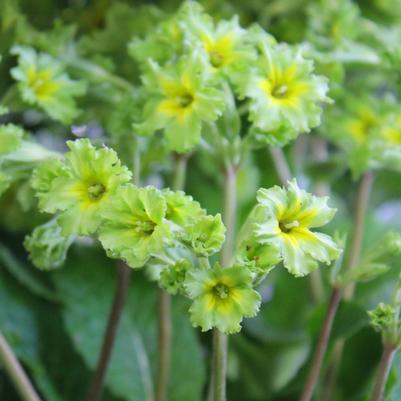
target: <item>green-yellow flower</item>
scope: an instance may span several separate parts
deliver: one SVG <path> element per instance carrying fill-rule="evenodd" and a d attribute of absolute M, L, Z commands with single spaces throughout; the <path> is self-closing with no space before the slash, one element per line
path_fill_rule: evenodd
<path fill-rule="evenodd" d="M 328 223 L 337 211 L 327 206 L 327 197 L 316 197 L 300 189 L 295 180 L 288 182 L 288 190 L 277 186 L 269 189 L 259 189 L 257 197 L 259 203 L 256 207 L 258 211 L 255 223 L 255 233 L 258 243 L 274 246 L 279 249 L 284 266 L 288 271 L 296 276 L 304 276 L 317 268 L 319 262 L 328 264 L 339 256 L 340 250 L 330 236 L 311 229 L 320 227 Z"/>
<path fill-rule="evenodd" d="M 121 164 L 115 151 L 105 147 L 97 150 L 87 139 L 66 142 L 71 151 L 66 154 L 64 164 L 60 165 L 58 161 L 54 161 L 57 173 L 56 177 L 52 177 L 49 166 L 43 169 L 36 178 L 35 184 L 38 189 L 42 209 L 49 213 L 61 212 L 58 221 L 62 229 L 63 235 L 75 234 L 82 235 L 87 235 L 95 232 L 101 221 L 99 214 L 106 202 L 120 185 L 130 180 L 131 174 L 127 168 Z"/>
<path fill-rule="evenodd" d="M 168 147 L 172 150 L 183 153 L 189 151 L 199 143 L 203 124 L 216 120 L 218 116 L 222 114 L 225 106 L 224 99 L 224 93 L 211 80 L 203 61 L 195 51 L 191 56 L 184 57 L 174 64 L 162 68 L 153 62 L 149 63 L 149 73 L 144 76 L 144 84 L 149 100 L 145 106 L 143 123 L 136 126 L 140 133 L 151 134 L 160 129 L 164 130 Z"/>
<path fill-rule="evenodd" d="M 283 145 L 301 133 L 309 132 L 313 128 L 319 125 L 322 110 L 321 103 L 329 100 L 326 96 L 328 90 L 327 79 L 313 74 L 313 65 L 312 61 L 304 59 L 301 52 L 287 45 L 278 45 L 270 47 L 265 46 L 255 67 L 249 66 L 246 73 L 238 75 L 236 83 L 242 96 L 250 99 L 250 117 L 254 124 L 254 127 L 264 135 L 267 142 L 273 144 Z"/>
<path fill-rule="evenodd" d="M 39 106 L 51 117 L 64 123 L 69 123 L 78 115 L 79 111 L 76 106 L 74 98 L 85 94 L 85 85 L 83 82 L 71 80 L 60 63 L 49 55 L 42 53 L 38 53 L 33 49 L 29 47 L 15 46 L 12 51 L 18 56 L 18 66 L 11 70 L 11 74 L 18 82 L 18 86 L 23 99 L 29 104 Z"/>
<path fill-rule="evenodd" d="M 185 17 L 181 23 L 182 29 L 189 38 L 189 40 L 194 47 L 201 47 L 207 56 L 208 62 L 212 69 L 217 72 L 229 72 L 240 68 L 256 59 L 256 52 L 250 45 L 246 43 L 247 37 L 247 31 L 240 27 L 237 15 L 228 21 L 224 20 L 216 24 L 210 16 L 204 13 L 200 7 L 189 7 Z"/>
<path fill-rule="evenodd" d="M 256 315 L 259 309 L 261 299 L 259 294 L 252 287 L 252 277 L 250 272 L 246 269 L 242 267 L 236 266 L 223 269 L 217 265 L 214 269 L 205 269 L 193 270 L 187 273 L 187 277 L 185 283 L 185 287 L 189 296 L 193 301 L 189 311 L 192 323 L 196 327 L 201 327 L 202 331 L 206 331 L 216 327 L 221 331 L 228 334 L 238 332 L 241 328 L 240 324 L 244 317 L 252 317 Z"/>
<path fill-rule="evenodd" d="M 165 219 L 166 211 L 166 202 L 161 192 L 155 188 L 151 187 L 138 188 L 131 184 L 127 184 L 120 187 L 109 201 L 107 205 L 101 212 L 103 223 L 99 229 L 99 239 L 109 256 L 121 258 L 126 261 L 129 266 L 135 268 L 142 267 L 149 259 L 154 254 L 162 251 L 165 244 L 170 238 L 170 228 L 168 223 Z"/>

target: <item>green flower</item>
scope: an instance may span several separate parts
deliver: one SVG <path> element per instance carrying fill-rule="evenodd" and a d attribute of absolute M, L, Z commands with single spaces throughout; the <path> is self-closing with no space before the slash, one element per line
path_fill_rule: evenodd
<path fill-rule="evenodd" d="M 121 258 L 126 261 L 129 266 L 135 268 L 142 267 L 149 259 L 154 254 L 162 251 L 166 241 L 170 239 L 170 228 L 168 223 L 165 219 L 166 211 L 166 202 L 161 192 L 155 188 L 151 187 L 138 188 L 131 184 L 126 184 L 118 189 L 108 203 L 101 213 L 104 222 L 99 229 L 99 239 L 109 256 Z"/>
<path fill-rule="evenodd" d="M 23 99 L 29 104 L 39 106 L 51 117 L 64 123 L 69 123 L 79 114 L 79 110 L 76 106 L 74 98 L 85 94 L 85 86 L 83 82 L 71 80 L 65 72 L 63 67 L 57 60 L 46 54 L 38 53 L 33 49 L 29 47 L 15 46 L 11 51 L 18 56 L 18 66 L 11 70 L 11 74 L 18 82 L 18 86 Z"/>
<path fill-rule="evenodd" d="M 270 189 L 260 189 L 257 194 L 258 204 L 257 208 L 258 212 L 258 219 L 255 223 L 255 234 L 259 243 L 272 245 L 279 249 L 285 267 L 288 271 L 296 276 L 304 276 L 317 268 L 319 261 L 328 264 L 339 256 L 340 250 L 330 236 L 319 232 L 315 232 L 310 229 L 320 227 L 332 220 L 336 210 L 327 206 L 327 197 L 316 197 L 300 189 L 295 180 L 288 182 L 288 190 L 276 186 Z"/>
<path fill-rule="evenodd" d="M 225 107 L 223 91 L 218 89 L 211 81 L 204 63 L 195 51 L 191 56 L 180 59 L 177 63 L 162 68 L 153 62 L 149 62 L 149 73 L 143 77 L 145 89 L 148 93 L 149 100 L 144 107 L 144 123 L 135 125 L 139 132 L 143 134 L 153 134 L 156 130 L 163 129 L 170 149 L 182 153 L 187 152 L 194 148 L 200 141 L 202 127 L 204 123 L 214 121 L 221 115 Z"/>
<path fill-rule="evenodd" d="M 278 45 L 270 47 L 264 46 L 255 68 L 249 66 L 247 73 L 237 74 L 236 83 L 242 96 L 250 99 L 250 116 L 256 130 L 263 134 L 266 142 L 275 145 L 283 145 L 293 139 L 301 133 L 309 132 L 313 128 L 319 125 L 322 109 L 320 103 L 328 100 L 326 94 L 328 90 L 327 79 L 313 74 L 313 65 L 312 61 L 304 59 L 300 51 L 285 45 Z"/>
<path fill-rule="evenodd" d="M 394 326 L 395 322 L 395 310 L 393 306 L 388 304 L 380 303 L 377 308 L 367 312 L 371 320 L 371 324 L 375 331 L 383 332 Z"/>
<path fill-rule="evenodd" d="M 186 227 L 191 224 L 199 218 L 206 215 L 206 212 L 197 201 L 193 200 L 191 196 L 187 195 L 182 191 L 172 191 L 168 189 L 163 190 L 163 194 L 165 198 L 167 207 L 166 214 L 166 219 L 181 227 Z"/>
<path fill-rule="evenodd" d="M 74 239 L 74 236 L 64 236 L 61 232 L 61 228 L 56 219 L 54 219 L 46 223 L 35 228 L 31 235 L 30 235 L 25 238 L 24 245 L 29 253 L 29 256 L 33 264 L 39 269 L 48 270 L 60 267 L 64 262 L 66 258 L 67 252 Z"/>
<path fill-rule="evenodd" d="M 178 293 L 185 293 L 184 283 L 186 278 L 187 273 L 192 267 L 191 263 L 185 259 L 179 259 L 173 264 L 168 264 L 162 269 L 160 273 L 160 277 L 159 281 L 161 286 L 170 294 L 175 295 Z"/>
<path fill-rule="evenodd" d="M 240 27 L 237 15 L 228 21 L 221 21 L 217 24 L 215 24 L 212 17 L 204 13 L 200 7 L 191 7 L 181 24 L 182 29 L 186 34 L 194 47 L 200 46 L 206 54 L 209 64 L 213 71 L 220 72 L 229 72 L 233 70 L 238 70 L 250 63 L 256 59 L 256 52 L 246 41 L 248 32 Z"/>
<path fill-rule="evenodd" d="M 59 220 L 63 235 L 75 234 L 82 235 L 87 235 L 95 232 L 101 221 L 99 214 L 107 201 L 121 184 L 129 181 L 131 177 L 129 170 L 121 164 L 115 151 L 105 147 L 97 149 L 86 139 L 66 142 L 71 151 L 66 154 L 64 163 L 61 167 L 58 161 L 54 161 L 54 172 L 58 172 L 56 178 L 48 166 L 43 167 L 44 171 L 36 173 L 42 178 L 37 177 L 36 184 L 34 179 L 34 186 L 39 189 L 38 194 L 43 211 L 50 213 L 60 211 Z M 44 192 L 48 188 L 48 192 Z"/>
<path fill-rule="evenodd" d="M 201 327 L 202 331 L 206 331 L 216 327 L 221 331 L 228 334 L 238 332 L 241 328 L 240 323 L 244 317 L 252 317 L 256 315 L 259 309 L 261 300 L 260 295 L 252 287 L 252 278 L 251 274 L 248 270 L 238 266 L 230 267 L 224 269 L 217 265 L 214 269 L 203 270 L 203 269 L 188 271 L 185 283 L 185 287 L 189 296 L 193 301 L 189 310 L 193 327 Z"/>
<path fill-rule="evenodd" d="M 189 244 L 198 256 L 209 256 L 219 251 L 224 243 L 225 237 L 225 227 L 222 221 L 220 213 L 214 216 L 209 215 L 198 218 L 194 224 L 188 226 L 185 235 L 184 242 Z"/>

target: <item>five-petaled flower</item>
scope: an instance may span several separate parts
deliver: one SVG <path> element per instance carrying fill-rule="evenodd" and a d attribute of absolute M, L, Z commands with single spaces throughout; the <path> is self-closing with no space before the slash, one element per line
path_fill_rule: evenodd
<path fill-rule="evenodd" d="M 188 295 L 193 301 L 189 311 L 191 316 L 191 320 L 194 326 L 200 326 L 203 332 L 216 327 L 221 331 L 228 334 L 238 332 L 241 328 L 240 323 L 244 317 L 251 317 L 255 316 L 260 306 L 261 299 L 259 293 L 252 288 L 252 277 L 250 272 L 242 267 L 238 266 L 229 267 L 224 269 L 217 265 L 214 269 L 203 269 L 193 270 L 187 273 L 187 277 L 185 283 L 185 287 Z"/>
<path fill-rule="evenodd" d="M 143 266 L 153 254 L 162 251 L 163 247 L 170 237 L 170 228 L 168 223 L 165 219 L 166 209 L 166 202 L 161 192 L 153 187 L 147 187 L 139 188 L 131 184 L 127 184 L 120 187 L 108 204 L 101 213 L 104 220 L 102 225 L 99 228 L 99 239 L 109 256 L 123 259 L 131 268 L 138 268 Z"/>
<path fill-rule="evenodd" d="M 319 125 L 322 111 L 321 103 L 329 100 L 326 96 L 328 89 L 327 79 L 313 74 L 313 62 L 305 59 L 300 51 L 285 45 L 275 45 L 273 46 L 262 46 L 262 52 L 254 68 L 248 68 L 246 73 L 238 74 L 237 85 L 241 95 L 250 99 L 250 117 L 254 124 L 255 129 L 260 130 L 265 136 L 265 140 L 272 144 L 284 145 L 301 133 L 309 132 L 313 128 Z"/>
<path fill-rule="evenodd" d="M 74 98 L 85 93 L 86 85 L 81 81 L 72 80 L 64 71 L 64 67 L 60 62 L 49 55 L 42 53 L 38 53 L 30 47 L 16 46 L 11 51 L 18 56 L 18 66 L 11 70 L 11 74 L 17 81 L 22 97 L 27 103 L 41 107 L 51 117 L 64 123 L 69 123 L 80 113 L 76 106 Z"/>
<path fill-rule="evenodd" d="M 87 138 L 74 141 L 68 141 L 67 144 L 70 150 L 65 156 L 64 161 L 54 160 L 45 165 L 43 169 L 39 167 L 34 182 L 37 189 L 41 207 L 43 211 L 50 213 L 60 212 L 58 220 L 64 235 L 76 234 L 81 235 L 87 235 L 95 232 L 101 221 L 99 214 L 109 198 L 120 185 L 130 180 L 131 174 L 127 168 L 121 164 L 115 151 L 105 147 L 96 149 Z M 54 171 L 50 170 L 53 164 Z"/>
<path fill-rule="evenodd" d="M 195 52 L 190 56 L 184 57 L 177 63 L 162 68 L 154 62 L 150 62 L 149 71 L 143 78 L 145 89 L 148 93 L 149 99 L 144 108 L 144 122 L 135 126 L 139 132 L 145 134 L 153 134 L 156 130 L 163 129 L 170 149 L 182 153 L 190 151 L 200 140 L 203 123 L 215 121 L 225 108 L 224 92 L 213 82 L 201 57 Z"/>
<path fill-rule="evenodd" d="M 336 210 L 327 206 L 328 197 L 316 197 L 299 188 L 295 180 L 288 182 L 288 190 L 277 186 L 269 189 L 259 189 L 257 197 L 258 219 L 255 223 L 255 234 L 258 242 L 275 246 L 279 249 L 285 267 L 296 276 L 304 276 L 317 268 L 319 261 L 328 264 L 339 256 L 340 250 L 330 236 L 319 232 L 312 231 L 311 229 L 325 225 L 333 218 Z"/>

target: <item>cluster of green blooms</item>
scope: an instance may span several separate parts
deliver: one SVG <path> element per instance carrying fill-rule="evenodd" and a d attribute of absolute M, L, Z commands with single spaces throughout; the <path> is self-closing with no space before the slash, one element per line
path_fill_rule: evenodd
<path fill-rule="evenodd" d="M 329 113 L 327 121 L 322 132 L 343 150 L 353 173 L 356 177 L 368 170 L 385 168 L 396 171 L 401 171 L 401 116 L 393 100 L 373 98 L 366 94 L 358 97 L 347 95 L 347 99 L 342 99 L 342 107 L 334 109 Z"/>
<path fill-rule="evenodd" d="M 298 188 L 296 181 L 289 182 L 286 189 L 277 187 L 259 190 L 257 204 L 242 228 L 239 238 L 238 251 L 232 265 L 223 268 L 217 263 L 210 265 L 209 257 L 219 252 L 225 239 L 225 228 L 220 215 L 210 216 L 198 203 L 181 191 L 161 190 L 151 186 L 138 187 L 131 183 L 131 173 L 119 160 L 115 151 L 107 147 L 95 148 L 87 138 L 66 142 L 70 150 L 64 156 L 44 161 L 37 168 L 32 176 L 31 183 L 36 192 L 40 209 L 44 212 L 54 214 L 54 218 L 38 228 L 24 241 L 34 264 L 43 269 L 60 267 L 71 244 L 77 236 L 96 234 L 109 257 L 122 259 L 132 268 L 146 267 L 161 286 L 172 294 L 182 294 L 192 299 L 190 310 L 192 324 L 206 330 L 216 327 L 226 333 L 238 332 L 243 317 L 253 317 L 259 309 L 261 298 L 255 288 L 271 269 L 282 261 L 285 267 L 296 276 L 306 275 L 317 267 L 318 262 L 329 263 L 339 255 L 339 249 L 329 236 L 310 229 L 330 222 L 336 210 L 327 207 L 327 198 L 318 198 Z"/>
<path fill-rule="evenodd" d="M 305 59 L 300 48 L 279 44 L 257 25 L 244 29 L 238 24 L 238 17 L 216 23 L 196 2 L 186 2 L 176 13 L 142 39 L 134 38 L 129 47 L 130 54 L 140 63 L 143 72 L 141 89 L 147 100 L 139 123 L 134 126 L 141 134 L 151 134 L 160 130 L 164 132 L 169 149 L 182 153 L 191 151 L 201 140 L 201 136 L 227 114 L 237 113 L 236 107 L 230 109 L 229 99 L 234 93 L 236 103 L 246 100 L 245 104 L 251 124 L 248 132 L 257 142 L 284 145 L 301 133 L 306 133 L 319 124 L 323 103 L 329 100 L 326 95 L 328 87 L 326 78 L 315 75 L 312 61 Z"/>

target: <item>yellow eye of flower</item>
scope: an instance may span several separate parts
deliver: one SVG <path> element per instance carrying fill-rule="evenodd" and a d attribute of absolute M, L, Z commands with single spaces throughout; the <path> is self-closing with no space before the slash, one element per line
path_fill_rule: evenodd
<path fill-rule="evenodd" d="M 216 68 L 219 68 L 233 61 L 236 57 L 235 53 L 233 50 L 234 45 L 233 34 L 227 34 L 217 39 L 213 39 L 205 35 L 203 39 L 204 46 L 208 54 L 211 65 Z"/>
<path fill-rule="evenodd" d="M 293 228 L 296 228 L 300 226 L 300 225 L 299 221 L 295 220 L 293 221 L 280 221 L 279 224 L 279 228 L 283 234 L 284 233 L 289 234 Z"/>
<path fill-rule="evenodd" d="M 229 295 L 230 291 L 229 289 L 226 285 L 220 283 L 216 285 L 215 285 L 212 290 L 214 295 L 218 298 L 224 300 L 222 299 L 226 299 Z"/>
<path fill-rule="evenodd" d="M 89 186 L 87 192 L 88 190 L 88 196 L 91 201 L 96 201 L 101 199 L 103 195 L 106 191 L 106 189 L 104 185 L 99 183 L 96 183 Z"/>
<path fill-rule="evenodd" d="M 193 103 L 194 99 L 194 98 L 190 93 L 186 93 L 182 95 L 176 97 L 176 101 L 179 106 L 183 108 L 185 108 L 189 106 Z"/>
<path fill-rule="evenodd" d="M 147 220 L 149 221 L 136 221 L 134 225 L 135 225 L 135 231 L 140 234 L 148 236 L 152 235 L 155 229 L 156 225 L 153 221 Z"/>
<path fill-rule="evenodd" d="M 59 84 L 55 83 L 52 79 L 52 72 L 49 68 L 41 71 L 36 71 L 35 67 L 31 67 L 28 71 L 27 75 L 29 87 L 33 90 L 38 98 L 42 100 L 45 100 L 51 97 L 59 88 Z"/>

